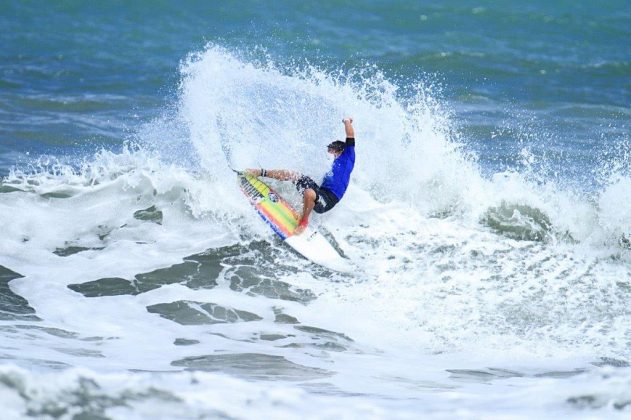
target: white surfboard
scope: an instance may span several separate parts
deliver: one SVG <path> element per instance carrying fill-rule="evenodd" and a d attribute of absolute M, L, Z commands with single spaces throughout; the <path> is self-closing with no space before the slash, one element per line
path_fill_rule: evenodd
<path fill-rule="evenodd" d="M 335 271 L 342 272 L 351 272 L 353 268 L 349 261 L 341 256 L 323 235 L 311 227 L 308 227 L 301 235 L 293 235 L 285 239 L 285 242 L 301 254 L 310 260 L 320 265 Z"/>
<path fill-rule="evenodd" d="M 325 237 L 310 225 L 302 234 L 296 235 L 294 232 L 299 222 L 299 214 L 277 193 L 266 184 L 257 178 L 250 175 L 239 173 L 238 178 L 241 189 L 257 212 L 263 219 L 282 240 L 306 258 L 315 263 L 332 270 L 342 272 L 350 272 L 353 268 L 348 259 L 342 257 Z"/>

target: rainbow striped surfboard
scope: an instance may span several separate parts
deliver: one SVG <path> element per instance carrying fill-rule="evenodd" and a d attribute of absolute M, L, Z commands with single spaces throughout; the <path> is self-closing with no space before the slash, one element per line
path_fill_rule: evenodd
<path fill-rule="evenodd" d="M 239 178 L 240 187 L 258 213 L 280 238 L 284 240 L 291 236 L 298 225 L 300 216 L 285 200 L 267 185 L 257 178 L 247 174 L 241 174 Z"/>
<path fill-rule="evenodd" d="M 267 185 L 256 177 L 247 174 L 239 173 L 238 178 L 241 189 L 261 217 L 284 242 L 306 258 L 319 265 L 335 271 L 350 272 L 355 270 L 350 261 L 342 257 L 326 238 L 310 225 L 301 235 L 293 235 L 299 221 L 300 215 L 279 195 Z"/>

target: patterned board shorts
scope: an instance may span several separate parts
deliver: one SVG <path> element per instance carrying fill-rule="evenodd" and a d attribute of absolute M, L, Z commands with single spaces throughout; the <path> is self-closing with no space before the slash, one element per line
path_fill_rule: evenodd
<path fill-rule="evenodd" d="M 326 188 L 321 188 L 312 178 L 302 175 L 295 183 L 297 190 L 302 194 L 307 189 L 313 189 L 316 194 L 316 200 L 314 210 L 317 213 L 324 213 L 332 209 L 336 205 L 339 200 L 335 194 Z"/>

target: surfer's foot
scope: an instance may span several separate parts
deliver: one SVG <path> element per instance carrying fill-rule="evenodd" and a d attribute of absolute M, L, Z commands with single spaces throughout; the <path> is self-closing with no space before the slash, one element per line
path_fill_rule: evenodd
<path fill-rule="evenodd" d="M 302 219 L 294 231 L 295 236 L 296 235 L 299 235 L 304 232 L 308 225 L 308 220 L 306 220 Z"/>

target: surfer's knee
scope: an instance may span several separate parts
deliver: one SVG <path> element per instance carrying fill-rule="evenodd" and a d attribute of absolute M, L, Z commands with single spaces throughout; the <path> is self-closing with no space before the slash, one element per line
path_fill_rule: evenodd
<path fill-rule="evenodd" d="M 315 190 L 308 188 L 304 190 L 303 195 L 304 198 L 310 201 L 315 202 L 317 195 L 315 191 Z"/>

